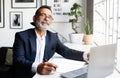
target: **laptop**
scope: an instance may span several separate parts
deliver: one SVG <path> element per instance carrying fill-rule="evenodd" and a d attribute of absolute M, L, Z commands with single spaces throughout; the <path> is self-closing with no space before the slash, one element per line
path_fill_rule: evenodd
<path fill-rule="evenodd" d="M 86 66 L 82 68 L 68 72 L 64 73 L 61 74 L 61 77 L 66 78 L 104 78 L 109 75 L 112 74 L 114 67 L 114 63 L 116 62 L 114 62 L 116 50 L 116 44 L 108 44 L 110 45 L 105 45 L 94 47 L 93 46 L 90 50 L 90 55 L 89 62 L 88 66 Z"/>

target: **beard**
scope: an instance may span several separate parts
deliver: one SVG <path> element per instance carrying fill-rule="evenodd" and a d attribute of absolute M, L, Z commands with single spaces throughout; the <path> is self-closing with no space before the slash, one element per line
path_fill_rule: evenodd
<path fill-rule="evenodd" d="M 35 22 L 37 28 L 42 31 L 46 31 L 48 28 L 49 27 L 47 23 L 45 22 L 47 24 L 45 27 L 43 23 L 44 23 L 44 22 L 42 23 L 38 21 Z"/>

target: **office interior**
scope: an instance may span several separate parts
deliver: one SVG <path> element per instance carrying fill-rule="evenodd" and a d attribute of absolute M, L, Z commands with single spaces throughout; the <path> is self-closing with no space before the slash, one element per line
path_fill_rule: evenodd
<path fill-rule="evenodd" d="M 84 15 L 80 20 L 79 24 L 80 26 L 79 31 L 80 33 L 84 33 L 84 28 L 83 30 L 85 20 L 89 18 L 90 24 L 93 29 L 94 44 L 97 46 L 116 43 L 117 45 L 116 56 L 115 60 L 117 68 L 119 71 L 120 73 L 120 1 L 118 0 L 34 0 L 29 2 L 29 0 L 28 1 L 26 0 L 22 2 L 19 2 L 20 0 L 17 3 L 17 0 L 0 0 L 0 12 L 1 10 L 0 17 L 0 47 L 12 47 L 13 45 L 15 33 L 21 31 L 31 28 L 35 28 L 29 23 L 33 21 L 33 18 L 32 18 L 37 8 L 38 8 L 42 5 L 49 5 L 55 8 L 57 8 L 56 7 L 61 9 L 62 10 L 58 11 L 59 13 L 64 11 L 67 12 L 70 7 L 74 3 L 76 2 L 81 4 L 82 6 L 82 8 L 81 8 Z M 66 40 L 62 42 L 65 43 L 70 43 L 69 34 L 73 32 L 73 31 L 68 20 L 69 20 L 69 17 L 67 15 L 63 15 L 55 14 L 53 16 L 54 18 L 53 23 L 50 28 L 51 31 L 56 32 L 58 33 L 61 39 Z M 12 23 L 14 18 L 15 13 L 16 15 L 20 15 L 20 26 L 19 24 L 16 28 Z M 59 7 L 54 5 L 58 5 L 59 3 Z M 57 12 L 57 11 L 55 12 L 56 14 Z M 80 45 L 82 45 L 81 43 Z"/>

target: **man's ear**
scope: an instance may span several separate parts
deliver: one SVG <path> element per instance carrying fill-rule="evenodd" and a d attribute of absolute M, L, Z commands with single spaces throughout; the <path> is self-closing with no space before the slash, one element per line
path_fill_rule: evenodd
<path fill-rule="evenodd" d="M 36 16 L 34 14 L 33 19 L 34 23 L 35 22 Z"/>

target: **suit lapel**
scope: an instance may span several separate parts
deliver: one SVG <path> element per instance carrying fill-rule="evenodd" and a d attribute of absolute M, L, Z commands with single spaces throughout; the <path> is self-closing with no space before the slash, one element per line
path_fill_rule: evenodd
<path fill-rule="evenodd" d="M 31 50 L 31 58 L 34 62 L 36 54 L 36 35 L 34 29 L 30 31 L 32 31 L 30 34 L 29 38 Z"/>
<path fill-rule="evenodd" d="M 46 41 L 45 47 L 44 56 L 43 60 L 46 61 L 49 59 L 48 53 L 49 55 L 48 51 L 49 52 L 48 50 L 49 46 L 49 34 L 50 34 L 47 30 Z"/>
<path fill-rule="evenodd" d="M 43 60 L 46 61 L 47 61 L 48 58 L 46 57 L 48 57 L 47 54 L 48 51 L 47 50 L 48 45 L 46 44 L 50 43 L 48 41 L 48 34 L 47 32 L 46 38 L 46 42 L 45 47 L 44 56 Z"/>

